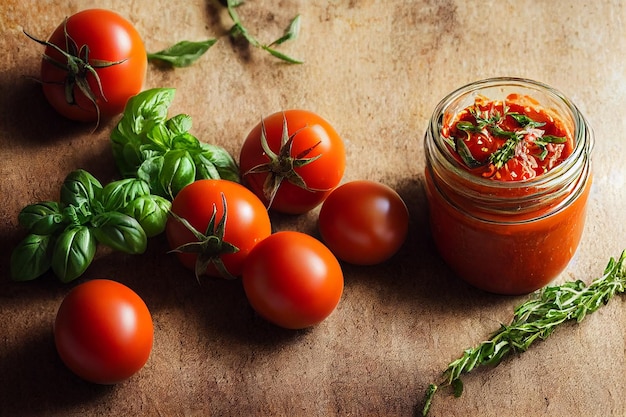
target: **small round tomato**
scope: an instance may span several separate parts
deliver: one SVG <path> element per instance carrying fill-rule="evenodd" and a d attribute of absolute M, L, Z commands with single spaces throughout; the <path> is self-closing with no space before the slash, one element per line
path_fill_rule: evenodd
<path fill-rule="evenodd" d="M 153 322 L 149 311 L 145 303 L 133 290 L 122 284 L 111 280 L 97 279 L 78 285 L 68 293 L 59 307 L 54 324 L 54 335 L 56 347 L 59 355 L 68 368 L 80 377 L 88 381 L 101 384 L 113 384 L 127 379 L 140 370 L 148 360 L 153 344 Z"/>
<path fill-rule="evenodd" d="M 244 267 L 242 278 L 245 293 L 251 305 L 262 317 L 279 326 L 291 329 L 300 329 L 312 326 L 322 321 L 334 311 L 340 300 L 343 290 L 343 275 L 339 262 L 326 246 L 316 239 L 306 234 L 293 231 L 284 231 L 273 234 L 258 244 L 250 253 Z"/>
<path fill-rule="evenodd" d="M 63 116 L 73 120 L 84 121 L 99 121 L 100 117 L 112 117 L 122 112 L 128 99 L 140 92 L 143 87 L 147 69 L 147 54 L 142 40 L 138 32 L 132 24 L 117 13 L 102 9 L 88 9 L 77 13 L 64 20 L 54 31 L 47 42 L 37 41 L 46 45 L 41 67 L 41 78 L 44 94 L 50 104 Z"/>
<path fill-rule="evenodd" d="M 249 190 L 240 184 L 226 180 L 201 179 L 186 186 L 173 198 L 171 210 L 174 216 L 169 218 L 166 224 L 166 235 L 170 246 L 184 266 L 195 271 L 197 277 L 204 274 L 215 277 L 232 278 L 240 276 L 245 259 L 256 244 L 271 234 L 271 226 L 269 216 L 263 203 Z"/>
<path fill-rule="evenodd" d="M 333 127 L 319 115 L 305 110 L 288 110 L 270 115 L 253 128 L 244 142 L 240 152 L 240 169 L 244 183 L 262 200 L 267 207 L 279 212 L 291 214 L 300 214 L 306 212 L 319 205 L 341 180 L 345 169 L 345 148 L 342 140 Z"/>
<path fill-rule="evenodd" d="M 323 241 L 337 257 L 349 263 L 361 265 L 371 265 L 383 262 L 388 259 L 397 252 L 404 242 L 408 233 L 409 214 L 405 203 L 395 190 L 381 183 L 371 181 L 361 180 L 344 184 L 334 190 L 323 203 L 319 214 L 318 225 Z"/>

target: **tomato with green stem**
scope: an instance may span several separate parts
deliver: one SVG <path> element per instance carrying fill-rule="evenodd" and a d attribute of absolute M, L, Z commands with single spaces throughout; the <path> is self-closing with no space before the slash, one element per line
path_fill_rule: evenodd
<path fill-rule="evenodd" d="M 244 262 L 254 246 L 271 234 L 271 226 L 269 216 L 262 202 L 249 190 L 240 184 L 227 180 L 204 179 L 195 181 L 182 189 L 172 201 L 171 215 L 166 224 L 166 236 L 173 251 L 184 266 L 194 271 L 197 277 L 204 275 L 231 279 L 240 276 Z"/>
<path fill-rule="evenodd" d="M 245 293 L 251 305 L 258 314 L 267 320 L 279 326 L 290 329 L 302 329 L 318 324 L 328 317 L 336 308 L 342 296 L 344 281 L 341 267 L 337 259 L 323 243 L 309 235 L 294 231 L 282 231 L 273 234 L 254 247 L 245 263 L 242 276 Z"/>
<path fill-rule="evenodd" d="M 320 233 L 324 242 L 338 258 L 350 263 L 360 265 L 371 265 L 380 263 L 387 260 L 397 252 L 403 244 L 408 234 L 409 220 L 409 213 L 405 203 L 398 193 L 387 185 L 374 181 L 360 180 L 346 183 L 335 189 L 323 203 L 319 214 L 318 225 Z"/>
<path fill-rule="evenodd" d="M 103 9 L 86 9 L 67 18 L 55 29 L 48 41 L 40 40 L 27 33 L 30 38 L 46 46 L 41 65 L 41 81 L 45 97 L 54 109 L 63 116 L 73 120 L 92 122 L 99 122 L 101 117 L 107 118 L 120 114 L 129 98 L 140 92 L 143 87 L 147 68 L 147 54 L 142 40 L 136 28 L 127 20 L 115 12 Z"/>
<path fill-rule="evenodd" d="M 275 113 L 265 118 L 250 131 L 241 148 L 239 163 L 243 182 L 249 188 L 262 200 L 267 207 L 279 212 L 291 214 L 301 214 L 317 207 L 341 181 L 345 168 L 345 149 L 343 141 L 334 128 L 322 117 L 309 111 L 295 109 Z"/>
<path fill-rule="evenodd" d="M 130 288 L 118 282 L 105 279 L 96 279 L 78 285 L 67 294 L 59 307 L 54 324 L 54 337 L 58 354 L 67 367 L 80 377 L 88 381 L 101 384 L 113 384 L 126 380 L 143 368 L 149 357 L 153 344 L 153 322 L 149 311 L 144 301 Z"/>

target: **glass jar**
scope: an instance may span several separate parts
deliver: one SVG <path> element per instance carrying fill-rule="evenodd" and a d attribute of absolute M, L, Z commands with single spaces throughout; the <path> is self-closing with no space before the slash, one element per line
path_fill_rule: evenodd
<path fill-rule="evenodd" d="M 458 276 L 470 284 L 485 291 L 501 294 L 527 294 L 548 284 L 564 270 L 577 249 L 584 227 L 588 195 L 591 184 L 591 152 L 594 140 L 593 133 L 585 118 L 571 101 L 559 92 L 548 86 L 531 80 L 514 78 L 492 78 L 469 84 L 451 93 L 437 105 L 430 120 L 424 142 L 426 160 L 425 185 L 428 200 L 431 231 L 438 251 L 443 259 Z M 559 118 L 574 140 L 571 154 L 555 167 L 531 179 L 515 181 L 500 181 L 482 177 L 470 172 L 452 153 L 442 137 L 442 128 L 455 119 L 455 115 L 473 104 L 477 96 L 504 101 L 510 95 L 529 98 L 531 102 Z"/>

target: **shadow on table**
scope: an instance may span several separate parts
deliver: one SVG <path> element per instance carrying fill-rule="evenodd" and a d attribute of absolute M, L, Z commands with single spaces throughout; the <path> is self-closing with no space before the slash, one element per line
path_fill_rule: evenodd
<path fill-rule="evenodd" d="M 104 396 L 114 390 L 114 386 L 97 385 L 86 382 L 78 378 L 67 369 L 56 354 L 52 329 L 42 329 L 35 334 L 31 334 L 20 344 L 11 345 L 10 351 L 2 352 L 2 363 L 0 367 L 2 374 L 0 381 L 0 416 L 30 416 L 43 415 L 48 411 L 62 412 L 66 410 L 70 414 L 72 409 Z"/>

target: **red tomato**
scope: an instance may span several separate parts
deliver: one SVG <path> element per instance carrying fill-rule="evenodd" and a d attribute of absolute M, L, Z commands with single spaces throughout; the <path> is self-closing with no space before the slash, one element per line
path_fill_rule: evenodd
<path fill-rule="evenodd" d="M 123 381 L 139 371 L 148 360 L 153 344 L 153 322 L 147 306 L 137 294 L 125 285 L 109 280 L 99 279 L 82 283 L 69 292 L 59 307 L 54 325 L 55 344 L 59 355 L 68 368 L 85 380 L 101 384 L 111 384 Z"/>
<path fill-rule="evenodd" d="M 345 168 L 345 148 L 342 140 L 332 126 L 317 114 L 302 110 L 288 110 L 270 115 L 251 130 L 240 151 L 240 169 L 244 182 L 267 206 L 275 211 L 292 214 L 300 214 L 306 212 L 319 205 L 340 182 Z M 268 149 L 264 149 L 262 138 L 266 139 Z"/>
<path fill-rule="evenodd" d="M 343 290 L 343 274 L 339 263 L 333 254 L 321 242 L 306 234 L 293 231 L 283 231 L 274 234 L 259 243 L 250 253 L 244 267 L 242 278 L 245 293 L 251 305 L 262 317 L 279 326 L 291 329 L 302 329 L 319 323 L 331 314 L 339 303 Z"/>
<path fill-rule="evenodd" d="M 86 121 L 98 121 L 100 116 L 105 117 L 114 116 L 122 112 L 128 99 L 140 92 L 143 87 L 147 68 L 147 54 L 140 35 L 131 23 L 112 11 L 100 9 L 88 9 L 75 14 L 59 25 L 52 34 L 45 49 L 45 55 L 50 59 L 43 59 L 41 67 L 41 79 L 45 96 L 51 105 L 63 116 L 73 120 Z M 55 45 L 63 50 L 80 58 L 78 70 L 68 72 L 69 59 L 49 44 Z M 95 100 L 95 105 L 78 85 L 85 81 Z M 72 92 L 73 98 L 67 98 L 65 87 L 68 83 L 73 84 Z M 84 66 L 88 63 L 93 68 L 100 81 Z M 66 48 L 66 39 L 71 46 L 73 41 L 75 48 Z M 61 66 L 55 65 L 51 60 L 58 62 Z"/>
<path fill-rule="evenodd" d="M 184 219 L 198 232 L 202 233 L 204 237 L 195 236 L 180 220 L 169 218 L 166 224 L 166 235 L 171 248 L 175 250 L 179 259 L 184 266 L 195 271 L 197 276 L 204 274 L 215 277 L 232 278 L 240 275 L 245 260 L 252 248 L 271 233 L 271 225 L 267 210 L 259 199 L 249 190 L 237 183 L 226 180 L 205 179 L 196 181 L 183 188 L 173 200 L 171 210 L 174 214 Z M 212 229 L 207 230 L 215 209 L 215 216 Z M 221 235 L 219 225 L 223 220 L 224 226 Z M 226 214 L 224 210 L 224 200 L 226 205 Z"/>
<path fill-rule="evenodd" d="M 408 233 L 409 215 L 406 205 L 396 191 L 385 185 L 377 182 L 361 180 L 347 183 L 335 189 L 324 202 L 320 210 L 318 225 L 323 240 L 333 253 L 340 259 L 353 264 L 364 265 L 371 265 L 383 262 L 388 259 L 397 252 L 404 242 Z"/>

